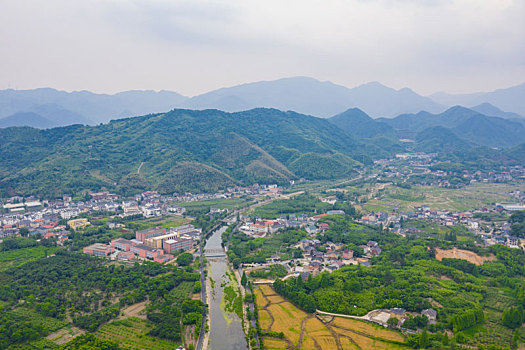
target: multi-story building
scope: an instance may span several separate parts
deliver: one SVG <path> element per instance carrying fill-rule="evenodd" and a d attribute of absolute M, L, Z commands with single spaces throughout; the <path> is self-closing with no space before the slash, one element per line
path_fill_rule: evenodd
<path fill-rule="evenodd" d="M 182 250 L 188 250 L 192 248 L 194 243 L 193 239 L 190 237 L 179 237 L 177 238 L 169 239 L 164 241 L 163 243 L 163 247 L 164 249 L 167 253 L 171 253 L 176 252 Z"/>
<path fill-rule="evenodd" d="M 166 230 L 164 228 L 160 227 L 155 227 L 157 228 L 153 228 L 145 230 L 136 231 L 136 239 L 145 243 L 146 239 L 164 235 L 166 234 Z"/>
<path fill-rule="evenodd" d="M 153 260 L 156 257 L 163 254 L 164 253 L 162 249 L 158 249 L 147 246 L 143 244 L 136 244 L 130 248 L 130 251 L 136 255 L 137 256 L 144 258 Z"/>
<path fill-rule="evenodd" d="M 115 240 L 112 240 L 111 242 L 111 246 L 113 249 L 127 252 L 130 251 L 131 247 L 133 246 L 133 242 L 129 240 L 123 238 L 119 238 Z"/>
<path fill-rule="evenodd" d="M 113 252 L 113 248 L 109 245 L 100 243 L 95 243 L 87 247 L 83 248 L 83 253 L 98 256 L 109 256 Z"/>
<path fill-rule="evenodd" d="M 87 218 L 79 218 L 81 219 L 77 219 L 69 220 L 67 223 L 72 229 L 77 230 L 85 227 L 89 225 L 90 225 L 90 223 Z"/>

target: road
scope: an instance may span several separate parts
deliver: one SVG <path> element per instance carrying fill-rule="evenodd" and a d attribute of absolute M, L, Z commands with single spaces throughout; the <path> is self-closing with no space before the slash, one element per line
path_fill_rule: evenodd
<path fill-rule="evenodd" d="M 207 301 L 206 298 L 206 285 L 204 269 L 203 258 L 203 244 L 202 239 L 199 248 L 200 269 L 201 291 L 201 300 L 205 305 Z M 197 350 L 202 350 L 203 342 L 205 334 L 205 328 L 207 320 L 207 315 L 206 310 L 203 310 L 202 317 L 202 322 L 199 336 L 196 347 Z"/>

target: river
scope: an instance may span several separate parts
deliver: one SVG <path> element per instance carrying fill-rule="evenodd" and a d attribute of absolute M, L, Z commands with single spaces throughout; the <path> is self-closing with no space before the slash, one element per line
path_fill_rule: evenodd
<path fill-rule="evenodd" d="M 209 257 L 208 260 L 209 267 L 208 274 L 214 281 L 214 289 L 210 292 L 212 293 L 209 308 L 209 313 L 211 324 L 208 349 L 215 350 L 231 349 L 234 350 L 244 350 L 248 348 L 242 326 L 242 320 L 234 313 L 226 312 L 221 305 L 223 297 L 223 291 L 222 282 L 229 280 L 226 274 L 228 267 L 225 257 Z M 228 228 L 224 226 L 213 233 L 211 237 L 206 241 L 205 250 L 212 250 L 222 249 L 221 242 L 221 234 Z"/>

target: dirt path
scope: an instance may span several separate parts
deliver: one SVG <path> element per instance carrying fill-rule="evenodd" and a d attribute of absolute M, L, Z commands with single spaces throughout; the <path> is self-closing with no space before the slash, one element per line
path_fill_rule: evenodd
<path fill-rule="evenodd" d="M 123 315 L 121 319 L 129 318 L 130 317 L 136 317 L 144 319 L 146 319 L 146 315 L 142 314 L 141 316 L 141 313 L 145 308 L 148 301 L 144 301 L 136 304 L 131 305 L 124 309 L 123 310 Z"/>
<path fill-rule="evenodd" d="M 341 347 L 340 342 L 339 337 L 343 337 L 349 339 L 349 341 L 359 349 L 361 349 L 361 347 L 350 337 L 346 335 L 341 334 L 337 334 L 337 338 L 336 338 L 338 342 L 342 349 L 342 345 Z"/>
<path fill-rule="evenodd" d="M 138 168 L 137 170 L 137 174 L 140 174 L 140 170 L 144 163 L 145 162 L 141 162 L 141 163 Z"/>
<path fill-rule="evenodd" d="M 77 337 L 84 334 L 86 332 L 76 327 L 72 327 L 71 330 L 67 329 L 68 328 L 63 328 L 53 333 L 49 334 L 46 338 L 47 339 L 54 342 L 55 344 L 60 345 L 64 344 Z"/>
<path fill-rule="evenodd" d="M 340 341 L 339 336 L 329 325 L 334 319 L 334 317 L 328 322 L 325 323 L 319 316 L 318 314 L 317 317 L 325 326 L 330 332 L 336 341 L 337 347 L 338 349 L 342 349 L 342 345 Z M 355 344 L 351 338 L 350 340 L 357 346 L 357 344 Z"/>
<path fill-rule="evenodd" d="M 313 314 L 302 319 L 301 324 L 301 328 L 300 337 L 298 345 L 298 348 L 301 349 L 305 331 L 305 323 L 310 319 L 314 317 Z"/>

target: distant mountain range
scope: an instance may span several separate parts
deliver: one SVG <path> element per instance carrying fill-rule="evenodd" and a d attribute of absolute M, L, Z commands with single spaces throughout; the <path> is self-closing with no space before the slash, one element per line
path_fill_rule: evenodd
<path fill-rule="evenodd" d="M 495 91 L 485 93 L 463 94 L 450 94 L 442 92 L 428 96 L 433 100 L 444 105 L 461 105 L 469 107 L 477 106 L 485 103 L 489 103 L 502 110 L 515 113 L 525 117 L 525 82 L 523 84 L 508 88 L 495 90 Z M 504 116 L 500 115 L 495 115 L 498 116 Z"/>
<path fill-rule="evenodd" d="M 461 139 L 478 145 L 490 147 L 504 148 L 514 146 L 525 142 L 525 124 L 519 122 L 498 117 L 490 117 L 482 114 L 470 109 L 459 106 L 455 106 L 439 114 L 433 114 L 426 112 L 420 112 L 416 114 L 404 114 L 392 119 L 380 118 L 376 121 L 388 124 L 399 132 L 410 132 L 415 135 L 423 130 L 437 126 L 447 128 Z"/>
<path fill-rule="evenodd" d="M 91 93 L 86 91 L 74 92 L 69 93 L 48 88 L 29 90 L 0 90 L 0 127 L 13 126 L 32 126 L 40 128 L 78 124 L 92 125 L 132 116 L 165 112 L 175 108 L 183 108 L 199 110 L 210 109 L 217 109 L 229 112 L 236 112 L 263 107 L 295 112 L 325 118 L 340 114 L 352 108 L 358 108 L 373 118 L 383 117 L 392 118 L 402 114 L 425 112 L 439 114 L 451 106 L 451 102 L 458 101 L 465 106 L 475 106 L 470 109 L 485 115 L 525 121 L 519 114 L 525 115 L 525 108 L 521 108 L 525 94 L 523 90 L 524 85 L 485 94 L 461 95 L 435 94 L 429 97 L 422 96 L 407 88 L 396 90 L 375 82 L 369 83 L 353 88 L 349 88 L 329 82 L 322 82 L 308 77 L 295 77 L 269 81 L 257 82 L 219 89 L 190 98 L 168 91 L 128 91 L 112 95 Z"/>
<path fill-rule="evenodd" d="M 433 139 L 433 147 L 425 147 L 426 150 L 443 151 L 436 143 L 436 139 L 444 140 L 441 145 L 448 149 L 452 146 L 471 147 L 480 146 L 495 148 L 506 148 L 515 146 L 525 142 L 525 123 L 511 119 L 487 116 L 470 109 L 459 106 L 455 106 L 439 114 L 433 114 L 426 112 L 420 112 L 416 114 L 403 114 L 393 118 L 381 118 L 373 119 L 365 113 L 359 109 L 350 109 L 327 120 L 357 139 L 373 139 L 379 137 L 389 138 L 395 140 L 404 138 L 414 140 L 420 143 Z"/>
<path fill-rule="evenodd" d="M 342 112 L 354 106 L 361 109 L 373 117 L 386 116 L 392 117 L 402 113 L 424 110 L 436 112 L 444 110 L 446 107 L 439 104 L 426 97 L 421 96 L 409 89 L 396 90 L 374 82 L 362 85 L 351 89 L 329 82 L 323 82 L 307 77 L 295 77 L 276 80 L 251 83 L 217 90 L 194 97 L 184 102 L 183 107 L 197 109 L 214 108 L 231 112 L 260 107 L 276 108 L 284 111 L 291 110 L 301 113 L 326 118 Z"/>
<path fill-rule="evenodd" d="M 150 91 L 129 91 L 111 95 L 94 93 L 86 91 L 72 92 L 70 93 L 49 88 L 42 88 L 33 90 L 0 90 L 0 127 L 7 123 L 3 119 L 9 117 L 12 121 L 20 117 L 18 126 L 39 126 L 31 124 L 31 120 L 35 120 L 36 116 L 31 117 L 16 114 L 30 112 L 40 116 L 39 120 L 46 119 L 54 126 L 62 126 L 76 124 L 95 124 L 121 118 L 152 113 L 164 112 L 173 109 L 187 98 L 174 92 L 162 91 L 158 92 Z"/>
<path fill-rule="evenodd" d="M 523 159 L 524 125 L 507 119 L 486 116 L 462 107 L 455 107 L 439 114 L 425 113 L 407 114 L 391 119 L 373 119 L 359 109 L 350 109 L 329 119 L 318 118 L 293 112 L 260 108 L 242 112 L 230 113 L 212 109 L 203 111 L 176 109 L 166 113 L 120 119 L 94 126 L 74 125 L 43 130 L 27 127 L 0 128 L 0 196 L 11 194 L 40 194 L 46 197 L 104 188 L 124 194 L 132 194 L 147 189 L 155 189 L 163 193 L 182 192 L 209 192 L 235 185 L 249 185 L 255 183 L 285 183 L 293 179 L 335 179 L 356 175 L 358 169 L 376 159 L 393 157 L 397 153 L 420 151 L 437 153 L 445 159 L 469 160 L 474 165 L 481 161 L 499 164 L 503 161 L 515 164 Z M 400 134 L 410 134 L 412 142 L 400 142 Z M 488 148 L 514 146 L 501 151 Z M 46 122 L 31 114 L 25 118 L 35 118 L 41 123 Z"/>

